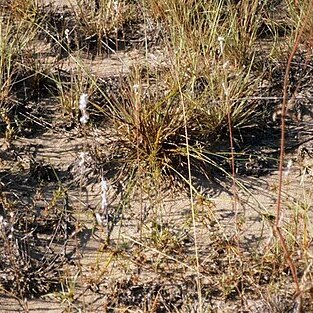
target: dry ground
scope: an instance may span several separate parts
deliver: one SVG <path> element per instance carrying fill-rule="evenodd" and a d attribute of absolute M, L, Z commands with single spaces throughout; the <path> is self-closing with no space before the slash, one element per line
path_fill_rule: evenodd
<path fill-rule="evenodd" d="M 101 206 L 101 176 L 93 170 L 92 151 L 99 150 L 104 160 L 108 155 L 111 131 L 106 128 L 105 121 L 82 130 L 76 127 L 67 129 L 62 120 L 62 107 L 55 98 L 42 101 L 42 109 L 47 115 L 34 121 L 40 130 L 29 136 L 18 135 L 9 145 L 5 139 L 1 139 L 1 191 L 3 196 L 9 195 L 14 200 L 22 201 L 23 205 L 41 208 L 49 207 L 55 196 L 54 192 L 60 185 L 67 190 L 69 207 L 73 210 L 75 219 L 75 230 L 70 236 L 69 247 L 76 250 L 71 259 L 75 262 L 69 265 L 63 291 L 53 292 L 37 299 L 17 300 L 8 294 L 1 294 L 0 312 L 110 312 L 143 312 L 145 307 L 146 312 L 192 312 L 197 310 L 197 291 L 195 279 L 199 275 L 202 286 L 203 307 L 209 312 L 274 312 L 272 307 L 277 307 L 277 312 L 295 312 L 287 300 L 294 287 L 287 267 L 280 268 L 273 242 L 272 220 L 277 199 L 278 174 L 276 165 L 266 169 L 262 168 L 246 175 L 239 173 L 237 178 L 242 187 L 237 190 L 238 198 L 231 195 L 231 180 L 216 174 L 211 181 L 200 186 L 191 204 L 189 193 L 179 187 L 166 191 L 156 187 L 151 191 L 141 189 L 135 191 L 114 177 L 108 178 L 108 210 L 115 220 L 108 234 L 108 228 L 97 224 L 95 217 Z M 293 161 L 289 171 L 284 174 L 282 223 L 293 228 L 306 210 L 308 218 L 312 218 L 312 169 L 305 170 L 297 155 L 302 142 L 312 147 L 313 130 L 312 114 L 304 114 L 302 121 L 288 124 L 287 159 Z M 99 56 L 92 60 L 86 57 L 84 65 L 92 75 L 104 80 L 118 78 L 128 73 L 134 63 L 164 64 L 166 51 L 155 50 L 147 55 L 139 50 L 133 49 L 128 52 L 118 52 L 108 56 Z M 43 62 L 59 62 L 63 69 L 75 72 L 77 68 L 71 57 L 60 60 L 49 55 Z M 80 155 L 86 148 L 90 151 L 86 158 L 86 174 L 81 175 L 79 167 Z M 262 139 L 265 147 L 268 142 L 277 157 L 278 141 L 270 136 Z M 195 208 L 195 234 L 192 230 L 191 205 Z M 309 219 L 306 225 L 309 237 L 313 236 L 313 229 Z M 198 270 L 195 255 L 195 237 L 199 256 Z M 67 1 L 54 1 L 55 6 L 67 5 Z M 308 257 L 312 258 L 312 248 L 309 242 Z M 312 112 L 312 103 L 307 106 L 307 112 Z M 305 273 L 302 277 L 302 284 L 306 284 Z M 267 153 L 258 150 L 260 157 Z M 257 255 L 248 255 L 252 250 Z M 59 180 L 51 179 L 55 175 Z M 289 240 L 293 240 L 291 233 Z"/>

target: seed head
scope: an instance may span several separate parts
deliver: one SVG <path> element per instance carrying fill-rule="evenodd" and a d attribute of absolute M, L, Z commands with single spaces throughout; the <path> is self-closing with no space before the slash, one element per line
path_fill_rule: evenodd
<path fill-rule="evenodd" d="M 223 55 L 224 51 L 224 44 L 225 40 L 224 37 L 220 36 L 219 36 L 217 40 L 218 40 L 220 47 L 220 54 Z"/>
<path fill-rule="evenodd" d="M 89 119 L 89 115 L 87 111 L 88 98 L 88 94 L 84 93 L 80 96 L 79 104 L 79 108 L 81 112 L 80 124 L 81 123 L 83 125 L 87 124 L 87 123 Z"/>
<path fill-rule="evenodd" d="M 79 105 L 79 109 L 81 110 L 85 110 L 87 108 L 88 100 L 88 94 L 84 93 L 80 96 Z"/>
<path fill-rule="evenodd" d="M 84 112 L 85 113 L 81 116 L 80 121 L 80 123 L 84 125 L 85 123 L 86 125 L 89 119 L 89 117 L 88 113 Z"/>
<path fill-rule="evenodd" d="M 106 211 L 107 207 L 107 199 L 106 195 L 107 189 L 107 183 L 104 177 L 102 177 L 101 186 L 102 193 L 101 197 L 102 199 L 101 203 L 101 207 L 103 214 Z"/>

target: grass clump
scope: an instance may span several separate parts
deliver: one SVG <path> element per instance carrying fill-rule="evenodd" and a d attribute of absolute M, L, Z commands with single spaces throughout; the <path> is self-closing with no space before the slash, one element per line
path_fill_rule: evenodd
<path fill-rule="evenodd" d="M 125 1 L 113 1 L 101 0 L 99 1 L 78 1 L 77 6 L 72 6 L 75 16 L 77 30 L 69 29 L 69 32 L 73 31 L 89 46 L 88 50 L 95 50 L 97 54 L 104 52 L 109 54 L 120 49 L 124 49 L 126 45 L 125 34 L 129 32 L 131 27 L 132 22 L 139 18 L 136 3 Z"/>
<path fill-rule="evenodd" d="M 142 71 L 138 69 L 134 71 L 126 86 L 122 88 L 122 102 L 117 102 L 112 111 L 111 120 L 116 130 L 116 137 L 119 143 L 119 152 L 114 152 L 124 162 L 128 164 L 129 168 L 144 169 L 144 173 L 155 173 L 157 177 L 162 174 L 174 173 L 179 169 L 183 169 L 187 165 L 186 131 L 188 135 L 188 144 L 195 153 L 201 156 L 193 159 L 195 164 L 203 159 L 213 153 L 216 145 L 226 141 L 228 132 L 227 127 L 227 117 L 229 111 L 233 125 L 238 133 L 249 127 L 255 126 L 255 119 L 258 115 L 256 102 L 249 101 L 249 97 L 256 88 L 256 83 L 251 83 L 249 72 L 237 73 L 237 77 L 227 80 L 227 91 L 223 88 L 223 82 L 216 80 L 226 73 L 219 68 L 218 72 L 209 74 L 204 69 L 199 77 L 187 74 L 177 80 L 173 75 L 177 74 L 169 69 L 157 72 Z M 138 76 L 143 72 L 143 77 Z"/>
<path fill-rule="evenodd" d="M 124 102 L 118 103 L 113 112 L 112 120 L 117 130 L 117 137 L 120 138 L 122 148 L 126 153 L 122 158 L 126 160 L 130 166 L 141 168 L 150 173 L 154 172 L 159 174 L 165 170 L 166 165 L 171 166 L 171 162 L 180 155 L 179 148 L 179 142 L 185 142 L 182 136 L 184 125 L 182 107 L 180 104 L 180 95 L 178 86 L 172 85 L 168 90 L 166 86 L 162 89 L 150 81 L 149 74 L 145 77 L 137 77 L 141 74 L 139 70 L 135 70 L 132 78 L 125 90 Z M 186 114 L 190 118 L 194 109 L 191 105 Z M 165 73 L 156 73 L 156 80 L 158 78 Z"/>
<path fill-rule="evenodd" d="M 207 163 L 219 165 L 210 159 L 216 152 L 216 145 L 224 145 L 224 152 L 231 151 L 227 143 L 230 135 L 241 136 L 244 131 L 262 124 L 267 116 L 257 101 L 250 100 L 258 91 L 259 82 L 263 77 L 252 71 L 255 60 L 252 52 L 257 36 L 257 29 L 261 19 L 262 10 L 255 0 L 250 7 L 247 3 L 237 6 L 230 2 L 217 1 L 201 2 L 190 2 L 188 6 L 180 4 L 175 1 L 160 1 L 156 3 L 152 1 L 148 6 L 158 20 L 165 25 L 164 37 L 169 39 L 164 52 L 167 60 L 165 65 L 154 68 L 135 68 L 121 89 L 121 96 L 112 105 L 110 117 L 116 131 L 119 152 L 114 152 L 133 170 L 141 169 L 138 173 L 148 173 L 156 178 L 165 174 L 181 172 L 186 179 L 187 157 L 192 157 L 192 168 L 204 172 L 208 169 Z M 188 148 L 194 151 L 193 155 L 188 154 Z M 245 34 L 237 38 L 239 30 Z M 243 14 L 243 18 L 238 18 Z"/>

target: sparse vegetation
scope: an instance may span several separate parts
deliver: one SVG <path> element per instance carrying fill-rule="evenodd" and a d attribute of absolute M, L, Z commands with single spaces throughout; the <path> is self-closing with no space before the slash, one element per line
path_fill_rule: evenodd
<path fill-rule="evenodd" d="M 312 129 L 312 63 L 313 5 L 311 0 L 298 1 L 170 0 L 63 1 L 59 2 L 12 0 L 0 6 L 0 128 L 1 140 L 0 163 L 0 270 L 1 312 L 19 306 L 26 312 L 45 301 L 61 312 L 312 312 L 312 197 L 311 186 L 313 162 Z"/>

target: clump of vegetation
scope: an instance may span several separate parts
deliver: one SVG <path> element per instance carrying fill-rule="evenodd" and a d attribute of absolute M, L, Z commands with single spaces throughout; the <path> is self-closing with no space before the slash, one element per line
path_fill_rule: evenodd
<path fill-rule="evenodd" d="M 227 143 L 229 136 L 236 136 L 232 140 L 239 143 L 244 134 L 252 129 L 262 128 L 271 117 L 269 109 L 252 98 L 257 98 L 261 93 L 259 86 L 263 79 L 263 74 L 253 71 L 256 59 L 251 51 L 257 39 L 257 30 L 264 14 L 265 5 L 260 8 L 256 1 L 251 6 L 245 3 L 238 5 L 216 1 L 201 3 L 190 2 L 188 6 L 178 4 L 174 1 L 167 2 L 149 3 L 150 13 L 165 25 L 165 35 L 169 40 L 164 51 L 167 61 L 164 65 L 154 68 L 147 67 L 134 69 L 125 84 L 121 86 L 121 95 L 110 106 L 110 118 L 116 130 L 117 141 L 121 141 L 120 145 L 115 146 L 120 150 L 114 153 L 130 165 L 131 170 L 143 168 L 145 173 L 155 173 L 156 177 L 169 172 L 181 172 L 182 168 L 188 168 L 187 158 L 191 158 L 192 168 L 198 168 L 202 162 L 202 170 L 207 171 L 209 166 L 219 167 L 220 161 L 231 154 Z M 237 37 L 239 30 L 244 34 L 240 40 Z M 223 151 L 218 151 L 215 146 L 223 147 Z M 219 152 L 223 153 L 224 157 L 218 157 Z M 241 51 L 239 44 L 247 50 Z M 240 57 L 236 57 L 236 48 Z M 170 16 L 165 12 L 171 12 Z M 248 21 L 242 20 L 239 16 Z"/>

